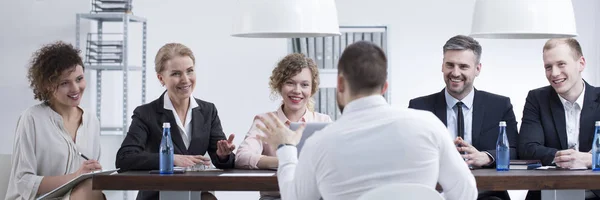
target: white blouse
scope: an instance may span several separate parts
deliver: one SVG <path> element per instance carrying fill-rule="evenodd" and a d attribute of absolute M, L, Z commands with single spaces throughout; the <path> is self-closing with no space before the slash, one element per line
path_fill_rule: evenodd
<path fill-rule="evenodd" d="M 99 135 L 100 131 L 99 120 L 91 113 L 84 111 L 82 115 L 82 123 L 77 130 L 76 141 L 73 141 L 64 126 L 63 120 L 61 116 L 47 105 L 43 103 L 31 107 L 24 111 L 19 118 L 16 129 L 12 158 L 12 163 L 11 174 L 6 198 L 7 200 L 18 199 L 35 199 L 37 191 L 44 176 L 57 176 L 64 175 L 76 172 L 85 160 L 79 155 L 79 151 L 91 159 L 99 160 L 100 156 L 100 144 Z"/>

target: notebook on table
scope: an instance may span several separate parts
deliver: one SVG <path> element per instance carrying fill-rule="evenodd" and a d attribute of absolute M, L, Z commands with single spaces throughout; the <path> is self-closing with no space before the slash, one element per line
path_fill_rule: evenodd
<path fill-rule="evenodd" d="M 542 164 L 540 160 L 510 160 L 510 164 L 509 169 L 524 170 L 528 170 L 535 169 L 542 166 Z"/>
<path fill-rule="evenodd" d="M 58 198 L 63 196 L 70 190 L 76 186 L 81 182 L 96 175 L 108 175 L 114 173 L 120 169 L 112 169 L 110 170 L 106 170 L 96 171 L 80 175 L 77 177 L 68 182 L 53 190 L 37 198 L 36 200 L 50 199 L 54 198 Z"/>

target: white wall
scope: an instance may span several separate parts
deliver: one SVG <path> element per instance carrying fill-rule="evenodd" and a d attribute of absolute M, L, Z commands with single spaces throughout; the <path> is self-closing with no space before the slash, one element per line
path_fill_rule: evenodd
<path fill-rule="evenodd" d="M 75 12 L 88 10 L 89 2 L 78 0 L 65 0 L 59 4 L 52 1 L 30 0 L 22 0 L 18 1 L 0 1 L 0 64 L 5 72 L 0 73 L 0 91 L 3 97 L 0 101 L 3 108 L 0 118 L 0 135 L 3 139 L 0 142 L 0 153 L 5 154 L 12 154 L 12 145 L 16 123 L 21 112 L 31 105 L 38 103 L 33 97 L 33 93 L 29 86 L 26 76 L 27 65 L 34 51 L 38 49 L 44 44 L 60 40 L 71 42 L 75 42 Z"/>
<path fill-rule="evenodd" d="M 268 77 L 277 61 L 287 53 L 287 42 L 283 39 L 255 39 L 230 37 L 234 17 L 238 10 L 234 0 L 218 1 L 178 0 L 171 1 L 146 0 L 134 2 L 134 14 L 148 18 L 148 85 L 147 100 L 151 101 L 159 96 L 164 89 L 158 84 L 153 71 L 153 59 L 158 49 L 167 42 L 179 42 L 187 45 L 195 52 L 197 63 L 197 86 L 194 96 L 216 104 L 226 134 L 237 133 L 235 144 L 241 143 L 254 115 L 262 112 L 274 110 L 279 103 L 269 100 Z M 475 0 L 430 0 L 408 1 L 376 0 L 337 0 L 340 25 L 388 25 L 388 56 L 392 70 L 391 75 L 392 106 L 406 107 L 411 98 L 440 91 L 444 85 L 441 72 L 442 46 L 447 39 L 457 34 L 468 34 Z M 75 12 L 89 12 L 89 2 L 72 0 L 59 6 L 56 2 L 39 0 L 22 0 L 20 1 L 0 1 L 0 46 L 1 64 L 12 71 L 0 77 L 0 92 L 11 95 L 2 101 L 6 108 L 0 120 L 4 140 L 0 144 L 0 153 L 11 153 L 15 121 L 21 111 L 34 103 L 25 78 L 25 66 L 32 52 L 42 44 L 58 39 L 74 42 L 74 32 Z M 477 88 L 511 97 L 518 122 L 521 118 L 524 101 L 528 90 L 547 85 L 542 68 L 541 50 L 544 40 L 479 40 L 483 47 L 482 72 L 475 82 Z M 580 41 L 589 62 L 583 76 L 592 84 L 599 85 L 598 59 L 600 55 L 599 22 L 600 1 L 590 0 L 573 0 L 575 8 Z M 103 125 L 120 125 L 121 79 L 117 73 L 105 73 L 103 97 L 104 103 L 102 121 Z M 114 167 L 114 157 L 123 137 L 119 136 L 102 136 L 102 165 L 108 168 Z M 139 25 L 133 25 L 131 36 L 132 40 L 132 64 L 140 64 Z M 129 114 L 139 103 L 139 73 L 133 73 L 130 81 L 133 97 L 129 103 Z M 219 199 L 257 199 L 257 192 L 216 192 Z M 87 105 L 94 105 L 94 76 L 88 76 Z M 113 26 L 105 26 L 106 30 L 120 30 Z M 118 199 L 117 193 L 110 196 Z"/>

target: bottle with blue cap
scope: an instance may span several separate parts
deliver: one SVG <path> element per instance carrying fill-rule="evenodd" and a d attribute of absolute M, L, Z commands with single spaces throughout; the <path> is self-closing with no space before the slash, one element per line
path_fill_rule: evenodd
<path fill-rule="evenodd" d="M 160 164 L 159 168 L 160 174 L 173 174 L 174 166 L 174 154 L 173 145 L 170 132 L 170 123 L 163 123 L 163 131 L 161 143 L 159 151 L 159 166 Z"/>
<path fill-rule="evenodd" d="M 595 124 L 595 129 L 593 142 L 592 147 L 592 170 L 595 171 L 600 171 L 600 158 L 599 160 L 600 152 L 600 121 L 596 121 Z"/>
<path fill-rule="evenodd" d="M 497 171 L 509 171 L 510 159 L 510 147 L 506 132 L 506 122 L 504 121 L 500 121 L 499 126 L 499 132 L 496 147 L 496 167 Z"/>

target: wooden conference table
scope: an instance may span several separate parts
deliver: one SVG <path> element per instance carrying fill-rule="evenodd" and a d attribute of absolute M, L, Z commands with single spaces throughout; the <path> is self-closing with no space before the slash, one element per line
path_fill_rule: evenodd
<path fill-rule="evenodd" d="M 133 171 L 111 175 L 98 175 L 93 177 L 93 189 L 100 190 L 155 190 L 160 191 L 161 199 L 199 199 L 200 191 L 278 191 L 278 185 L 275 171 L 269 170 L 235 170 L 188 172 L 181 174 L 166 175 L 150 174 L 146 171 Z M 600 172 L 593 172 L 589 170 L 513 170 L 506 172 L 498 172 L 494 169 L 476 169 L 472 171 L 476 179 L 478 190 L 542 190 L 542 199 L 584 199 L 584 190 L 600 189 Z"/>

